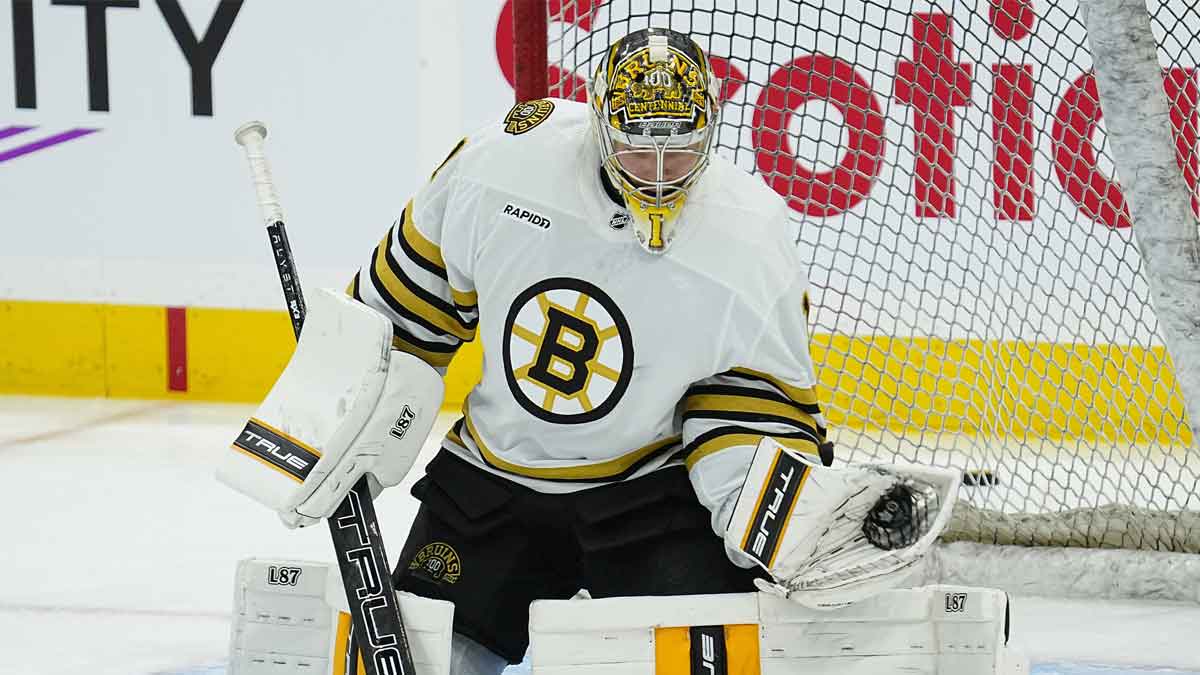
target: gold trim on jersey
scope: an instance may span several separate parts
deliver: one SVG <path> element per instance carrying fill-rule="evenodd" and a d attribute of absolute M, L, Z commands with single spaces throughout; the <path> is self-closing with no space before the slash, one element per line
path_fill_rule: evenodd
<path fill-rule="evenodd" d="M 464 405 L 463 427 L 471 442 L 488 465 L 506 472 L 530 478 L 553 480 L 595 480 L 600 481 L 618 477 L 640 462 L 650 457 L 679 444 L 682 436 L 677 435 L 662 439 L 615 458 L 598 463 L 559 467 L 528 467 L 516 464 L 503 459 L 487 448 L 480 440 L 480 436 L 470 418 L 468 406 Z M 452 429 L 447 437 L 465 449 L 469 449 L 463 438 Z"/>
<path fill-rule="evenodd" d="M 447 433 L 447 439 L 454 443 L 462 449 L 468 452 L 470 452 L 466 444 L 458 431 L 460 424 L 454 424 Z M 460 422 L 465 420 L 460 419 Z"/>
<path fill-rule="evenodd" d="M 460 345 L 445 345 L 451 351 L 445 352 L 432 351 L 412 344 L 401 336 L 393 333 L 392 348 L 399 351 L 415 356 L 434 368 L 441 368 L 448 367 Z"/>
<path fill-rule="evenodd" d="M 743 446 L 756 447 L 764 437 L 770 437 L 784 447 L 806 454 L 819 456 L 820 452 L 816 443 L 809 439 L 803 438 L 788 438 L 768 433 L 750 433 L 742 431 L 738 430 L 720 434 L 696 446 L 687 456 L 685 462 L 686 466 L 690 470 L 701 460 L 711 455 L 735 446 Z"/>
<path fill-rule="evenodd" d="M 468 324 L 456 313 L 452 315 L 417 295 L 409 285 L 406 281 L 400 278 L 387 260 L 394 230 L 390 228 L 376 251 L 374 266 L 375 277 L 382 286 L 375 289 L 381 293 L 386 293 L 394 301 L 442 332 L 464 341 L 471 340 L 474 336 L 474 326 Z"/>
<path fill-rule="evenodd" d="M 439 246 L 425 237 L 415 226 L 413 218 L 413 199 L 406 204 L 402 218 L 401 234 L 409 247 L 419 256 L 431 265 L 440 269 L 443 276 L 445 275 L 446 266 Z"/>
<path fill-rule="evenodd" d="M 814 417 L 793 404 L 771 399 L 742 394 L 728 393 L 724 394 L 698 394 L 684 396 L 684 413 L 699 410 L 713 411 L 718 416 L 724 411 L 760 414 L 780 418 L 779 424 L 784 420 L 811 433 L 820 439 L 824 435 Z"/>
<path fill-rule="evenodd" d="M 476 291 L 463 291 L 450 287 L 450 292 L 454 303 L 461 311 L 466 312 L 477 310 L 478 298 Z"/>
<path fill-rule="evenodd" d="M 736 373 L 769 383 L 778 389 L 789 398 L 802 405 L 819 406 L 819 401 L 814 387 L 803 388 L 791 385 L 778 378 L 763 372 L 741 367 L 734 367 L 730 372 Z"/>
<path fill-rule="evenodd" d="M 428 341 L 420 341 L 414 336 L 410 335 L 399 326 L 393 323 L 392 349 L 416 356 L 431 366 L 438 368 L 448 367 L 456 352 L 462 343 L 458 341 L 454 344 L 437 343 Z M 366 303 L 361 296 L 360 285 L 360 273 L 356 273 L 346 290 L 347 294 L 357 301 Z M 438 349 L 429 349 L 434 345 L 438 345 Z M 372 279 L 372 287 L 378 289 Z"/>
<path fill-rule="evenodd" d="M 446 157 L 432 173 L 430 179 L 431 183 L 435 179 L 437 175 L 458 153 L 468 143 L 468 137 L 465 137 L 460 140 Z"/>

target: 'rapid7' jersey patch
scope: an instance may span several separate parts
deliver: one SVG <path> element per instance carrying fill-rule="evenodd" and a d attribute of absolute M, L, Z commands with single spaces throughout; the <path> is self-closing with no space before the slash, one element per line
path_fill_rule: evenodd
<path fill-rule="evenodd" d="M 531 210 L 512 203 L 508 201 L 501 210 L 501 215 L 520 223 L 542 230 L 548 230 L 551 226 L 551 219 Z"/>
<path fill-rule="evenodd" d="M 626 318 L 608 295 L 590 283 L 574 278 L 554 278 L 539 282 L 519 294 L 510 307 L 504 330 L 504 368 L 512 395 L 525 410 L 542 420 L 560 424 L 575 424 L 593 421 L 610 413 L 626 391 L 632 374 L 634 354 L 631 332 Z"/>

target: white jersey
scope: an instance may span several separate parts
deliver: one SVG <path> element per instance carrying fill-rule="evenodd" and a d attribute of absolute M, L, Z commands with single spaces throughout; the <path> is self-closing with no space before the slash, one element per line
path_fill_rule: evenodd
<path fill-rule="evenodd" d="M 464 140 L 412 200 L 351 285 L 356 297 L 392 318 L 396 347 L 444 368 L 462 341 L 481 339 L 484 357 L 481 382 L 470 392 L 461 419 L 443 442 L 444 448 L 476 466 L 542 492 L 568 492 L 633 478 L 669 465 L 686 464 L 700 500 L 714 512 L 741 485 L 758 439 L 767 434 L 800 451 L 818 454 L 826 428 L 817 404 L 806 326 L 807 278 L 792 240 L 785 202 L 759 180 L 717 156 L 689 193 L 675 240 L 664 254 L 649 254 L 637 244 L 624 211 L 605 190 L 586 105 L 562 100 L 543 100 L 516 106 L 502 123 Z"/>

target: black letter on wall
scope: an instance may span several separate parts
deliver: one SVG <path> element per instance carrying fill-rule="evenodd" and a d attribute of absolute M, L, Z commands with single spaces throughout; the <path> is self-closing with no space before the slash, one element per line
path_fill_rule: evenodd
<path fill-rule="evenodd" d="M 88 52 L 89 111 L 109 111 L 107 45 L 106 16 L 105 11 L 108 7 L 118 8 L 139 8 L 139 0 L 51 0 L 51 5 L 84 6 Z"/>
<path fill-rule="evenodd" d="M 193 115 L 210 117 L 213 113 L 212 90 L 212 68 L 244 0 L 222 0 L 202 39 L 198 42 L 180 7 L 178 0 L 157 0 L 157 4 L 186 59 L 191 70 Z"/>
<path fill-rule="evenodd" d="M 11 10 L 13 34 L 16 108 L 36 109 L 36 81 L 32 0 L 12 0 Z"/>

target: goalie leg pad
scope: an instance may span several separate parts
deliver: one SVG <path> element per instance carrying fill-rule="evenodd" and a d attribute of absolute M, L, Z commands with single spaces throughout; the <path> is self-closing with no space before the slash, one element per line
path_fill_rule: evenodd
<path fill-rule="evenodd" d="M 351 653 L 351 621 L 346 609 L 345 594 L 336 565 L 304 561 L 246 559 L 237 566 L 230 648 L 230 675 L 340 675 L 351 672 L 366 673 L 360 658 Z M 454 604 L 398 592 L 397 598 L 418 675 L 449 675 Z M 349 666 L 351 658 L 359 660 L 357 672 Z"/>
<path fill-rule="evenodd" d="M 1007 647 L 1008 597 L 998 590 L 934 585 L 918 589 L 888 591 L 848 607 L 831 610 L 813 610 L 769 594 L 743 594 L 649 597 L 535 602 L 531 609 L 530 631 L 533 672 L 537 675 L 583 675 L 596 672 L 746 675 L 801 673 L 808 675 L 876 675 L 890 671 L 927 675 L 1028 675 L 1028 661 Z"/>

